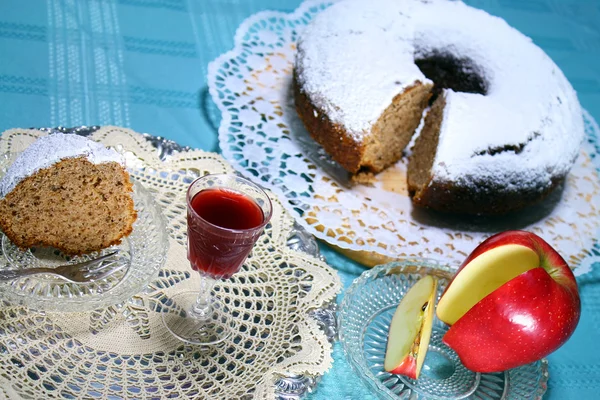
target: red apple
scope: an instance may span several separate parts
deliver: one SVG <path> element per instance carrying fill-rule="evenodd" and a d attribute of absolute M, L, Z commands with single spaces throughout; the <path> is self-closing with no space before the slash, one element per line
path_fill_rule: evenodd
<path fill-rule="evenodd" d="M 384 369 L 391 373 L 404 375 L 413 379 L 418 379 L 429 344 L 434 316 L 435 301 L 437 290 L 437 279 L 431 276 L 425 276 L 415 283 L 403 297 L 395 311 L 390 326 L 384 362 Z"/>
<path fill-rule="evenodd" d="M 522 231 L 506 231 L 493 236 L 484 241 L 471 253 L 460 267 L 441 298 L 437 310 L 438 318 L 451 326 L 443 338 L 444 343 L 453 349 L 467 368 L 477 372 L 499 372 L 539 360 L 557 349 L 568 340 L 578 324 L 581 306 L 575 277 L 566 262 L 549 244 L 533 233 Z"/>

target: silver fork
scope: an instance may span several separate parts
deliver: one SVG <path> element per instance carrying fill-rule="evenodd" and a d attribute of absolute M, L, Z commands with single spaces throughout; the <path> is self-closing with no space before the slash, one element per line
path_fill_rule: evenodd
<path fill-rule="evenodd" d="M 126 267 L 128 263 L 122 263 L 116 266 L 118 259 L 102 262 L 117 254 L 118 250 L 106 254 L 94 259 L 88 260 L 73 264 L 67 264 L 52 268 L 44 268 L 46 267 L 6 270 L 0 271 L 0 281 L 8 281 L 25 276 L 43 273 L 57 275 L 70 282 L 77 283 L 83 283 L 96 281 L 116 272 Z"/>

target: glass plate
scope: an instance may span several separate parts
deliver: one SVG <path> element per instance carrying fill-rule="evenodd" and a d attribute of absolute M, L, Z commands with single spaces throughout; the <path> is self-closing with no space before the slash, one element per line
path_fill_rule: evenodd
<path fill-rule="evenodd" d="M 376 267 L 363 273 L 348 289 L 341 304 L 338 319 L 340 341 L 349 363 L 357 373 L 381 399 L 540 399 L 547 388 L 548 373 L 546 359 L 500 373 L 476 373 L 468 370 L 463 366 L 455 353 L 440 340 L 449 327 L 435 317 L 429 349 L 419 379 L 415 380 L 386 372 L 383 368 L 383 364 L 390 322 L 398 304 L 408 289 L 424 275 L 433 275 L 439 278 L 437 300 L 442 295 L 455 270 L 432 259 L 410 258 Z"/>
<path fill-rule="evenodd" d="M 6 282 L 0 282 L 0 296 L 11 303 L 26 306 L 37 311 L 87 311 L 101 308 L 124 301 L 140 291 L 157 276 L 160 269 L 165 264 L 168 245 L 168 239 L 165 221 L 160 209 L 149 192 L 141 184 L 134 181 L 133 197 L 138 216 L 131 233 L 120 245 L 111 247 L 100 252 L 76 257 L 68 257 L 55 250 L 42 248 L 23 251 L 10 242 L 6 236 L 2 234 L 2 245 L 0 257 L 0 269 L 27 268 L 37 266 L 51 267 L 66 263 L 76 263 L 119 248 L 118 263 L 126 263 L 128 267 L 105 278 L 89 283 L 70 283 L 58 277 L 47 274 L 33 275 Z"/>

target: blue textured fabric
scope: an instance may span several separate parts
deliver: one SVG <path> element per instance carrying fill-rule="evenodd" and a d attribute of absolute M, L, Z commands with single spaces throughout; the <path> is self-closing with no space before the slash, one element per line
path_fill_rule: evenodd
<path fill-rule="evenodd" d="M 300 4 L 298 0 L 68 0 L 3 0 L 0 4 L 0 130 L 16 127 L 99 125 L 119 125 L 175 140 L 181 144 L 218 152 L 217 131 L 220 116 L 207 91 L 206 76 L 208 63 L 232 47 L 235 30 L 244 19 L 257 12 L 267 9 L 291 12 Z M 469 4 L 504 18 L 512 25 L 529 36 L 548 53 L 563 70 L 577 91 L 582 104 L 596 120 L 600 120 L 600 1 L 570 0 L 470 0 Z M 595 341 L 600 337 L 600 265 L 595 265 L 594 271 L 580 279 L 583 309 L 580 325 L 570 341 L 550 357 L 550 375 L 549 388 L 545 398 L 555 400 L 600 398 L 600 348 Z M 336 343 L 334 351 L 335 364 L 308 399 L 373 399 L 345 360 L 340 347 Z M 345 288 L 366 269 L 322 245 L 327 261 L 340 272 Z"/>

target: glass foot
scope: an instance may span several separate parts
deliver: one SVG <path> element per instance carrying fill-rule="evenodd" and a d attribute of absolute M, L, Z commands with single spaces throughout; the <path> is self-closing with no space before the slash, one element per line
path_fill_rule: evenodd
<path fill-rule="evenodd" d="M 199 315 L 194 310 L 198 296 L 198 292 L 183 292 L 170 297 L 178 308 L 179 313 L 171 313 L 165 312 L 161 313 L 162 319 L 165 326 L 174 336 L 187 343 L 199 345 L 211 345 L 219 343 L 223 341 L 232 335 L 234 326 L 232 317 L 228 308 L 222 301 L 215 297 L 209 297 L 208 302 L 209 307 L 204 315 Z"/>

